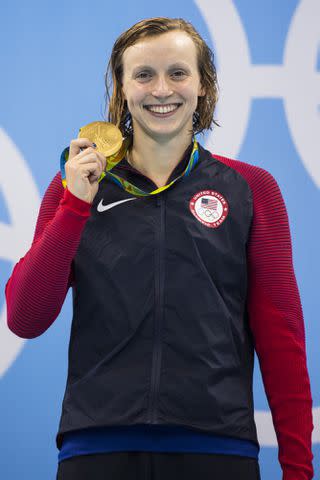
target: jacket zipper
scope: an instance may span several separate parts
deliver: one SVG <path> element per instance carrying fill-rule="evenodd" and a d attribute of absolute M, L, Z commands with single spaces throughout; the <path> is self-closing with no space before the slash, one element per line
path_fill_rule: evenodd
<path fill-rule="evenodd" d="M 157 423 L 157 414 L 156 416 L 157 405 L 156 401 L 158 396 L 160 380 L 161 362 L 162 347 L 161 344 L 161 330 L 163 318 L 163 301 L 164 279 L 164 254 L 165 232 L 165 201 L 164 192 L 156 195 L 156 203 L 157 207 L 160 207 L 160 217 L 159 228 L 157 229 L 156 248 L 155 277 L 155 330 L 153 356 L 151 378 L 151 388 L 148 415 L 148 423 L 152 424 Z"/>

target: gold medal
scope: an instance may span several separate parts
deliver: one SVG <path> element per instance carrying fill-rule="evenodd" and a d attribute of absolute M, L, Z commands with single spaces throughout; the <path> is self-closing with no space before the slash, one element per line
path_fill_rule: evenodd
<path fill-rule="evenodd" d="M 83 126 L 79 130 L 78 138 L 88 138 L 89 140 L 97 145 L 97 150 L 101 153 L 108 157 L 116 154 L 121 148 L 123 140 L 122 134 L 117 126 L 109 122 L 100 121 L 96 121 Z"/>

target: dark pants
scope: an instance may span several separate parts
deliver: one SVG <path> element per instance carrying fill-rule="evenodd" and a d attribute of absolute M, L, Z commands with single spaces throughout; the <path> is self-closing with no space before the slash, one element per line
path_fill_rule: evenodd
<path fill-rule="evenodd" d="M 116 452 L 74 456 L 59 463 L 56 480 L 181 480 L 261 480 L 258 461 L 253 458 L 234 455 L 212 454 L 184 453 L 134 452 Z"/>

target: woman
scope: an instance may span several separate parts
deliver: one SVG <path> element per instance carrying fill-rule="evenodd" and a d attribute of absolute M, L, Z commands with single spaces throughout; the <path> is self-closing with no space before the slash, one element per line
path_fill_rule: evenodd
<path fill-rule="evenodd" d="M 60 449 L 57 480 L 159 478 L 250 480 L 260 479 L 258 458 L 259 446 L 254 418 L 252 383 L 254 354 L 256 350 L 279 444 L 279 460 L 286 480 L 311 479 L 313 474 L 311 446 L 312 419 L 310 386 L 306 363 L 303 315 L 292 262 L 291 241 L 286 209 L 279 187 L 271 174 L 259 167 L 210 153 L 197 142 L 194 135 L 211 127 L 217 98 L 217 82 L 212 53 L 193 26 L 181 19 L 155 18 L 141 21 L 122 34 L 114 44 L 110 65 L 114 89 L 109 104 L 109 121 L 117 125 L 128 142 L 125 157 L 104 177 L 108 162 L 88 137 L 71 140 L 68 160 L 49 186 L 42 203 L 32 247 L 16 266 L 6 286 L 9 328 L 20 337 L 33 338 L 43 333 L 58 316 L 69 287 L 73 288 L 73 317 L 70 340 L 68 377 L 56 443 Z"/>

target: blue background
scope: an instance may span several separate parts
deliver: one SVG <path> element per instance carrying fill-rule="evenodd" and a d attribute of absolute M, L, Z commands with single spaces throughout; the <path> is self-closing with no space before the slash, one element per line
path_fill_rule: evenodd
<path fill-rule="evenodd" d="M 104 74 L 113 43 L 120 33 L 141 19 L 156 16 L 182 17 L 191 21 L 206 40 L 210 39 L 209 29 L 196 3 L 188 0 L 162 0 L 160 8 L 146 1 L 131 2 L 124 0 L 120 3 L 99 0 L 83 1 L 34 1 L 24 2 L 3 0 L 0 8 L 1 26 L 0 126 L 18 147 L 31 171 L 41 199 L 54 174 L 59 170 L 59 157 L 62 150 L 77 134 L 79 127 L 94 120 L 102 120 L 104 108 Z M 67 353 L 71 321 L 71 293 L 70 290 L 58 319 L 41 337 L 26 341 L 16 359 L 0 379 L 1 435 L 0 476 L 7 480 L 25 479 L 40 480 L 55 478 L 58 452 L 55 446 L 55 437 L 59 420 L 67 373 Z M 318 314 L 319 310 L 318 280 L 319 262 L 319 224 L 318 220 L 319 190 L 302 163 L 289 133 L 282 98 L 256 98 L 251 101 L 249 123 L 240 149 L 237 153 L 237 159 L 266 168 L 278 181 L 288 210 L 293 246 L 294 266 L 304 311 L 308 364 L 314 406 L 320 405 L 318 356 L 319 330 Z M 299 2 L 295 0 L 261 0 L 254 2 L 247 0 L 235 0 L 233 3 L 238 12 L 249 43 L 252 65 L 265 64 L 282 65 L 284 45 L 292 17 Z M 277 448 L 261 446 L 260 463 L 262 479 L 281 479 L 281 470 L 277 458 Z M 257 410 L 269 410 L 256 357 L 254 384 L 255 406 Z M 4 305 L 4 286 L 12 271 L 13 263 L 0 256 L 0 307 Z M 0 222 L 10 225 L 11 219 L 0 184 Z M 313 443 L 315 478 L 320 476 L 320 443 Z M 13 175 L 9 159 L 1 157 L 1 168 Z M 210 45 L 215 52 L 219 79 L 219 57 L 224 54 Z M 320 54 L 316 68 L 319 74 Z M 297 201 L 297 184 L 299 188 L 299 201 Z"/>

